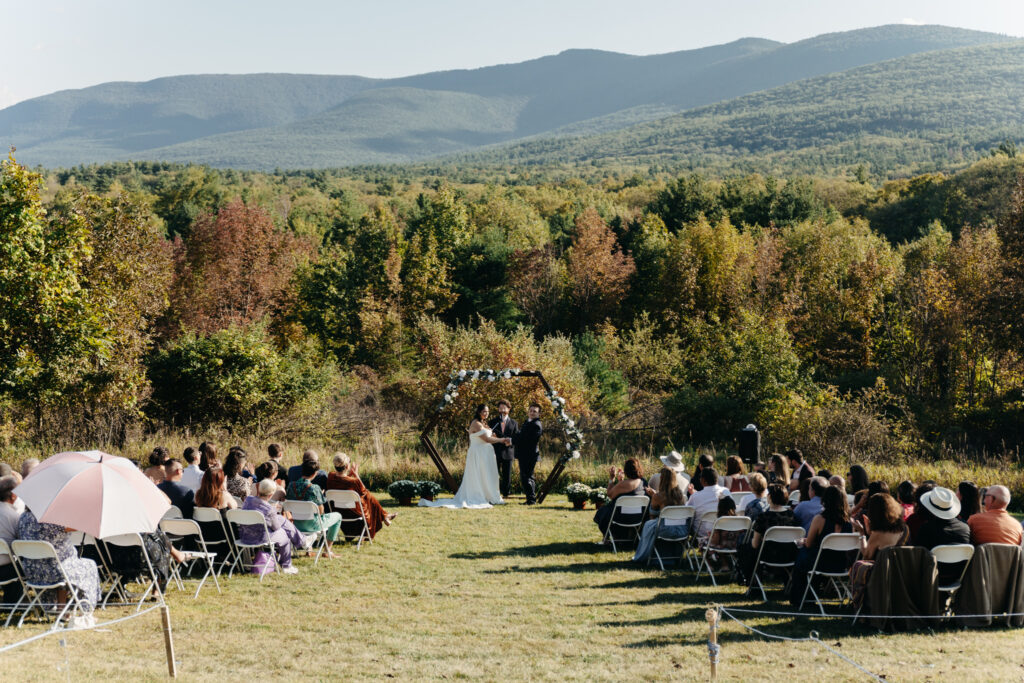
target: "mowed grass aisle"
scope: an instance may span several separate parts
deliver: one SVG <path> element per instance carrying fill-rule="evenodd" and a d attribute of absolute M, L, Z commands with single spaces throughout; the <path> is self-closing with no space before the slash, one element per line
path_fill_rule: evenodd
<path fill-rule="evenodd" d="M 358 552 L 346 547 L 334 561 L 299 558 L 297 576 L 268 576 L 261 585 L 250 575 L 224 580 L 224 594 L 205 588 L 198 602 L 174 590 L 169 597 L 181 679 L 186 680 L 406 679 L 539 680 L 700 680 L 708 676 L 705 609 L 712 602 L 752 607 L 735 585 L 712 589 L 704 579 L 696 586 L 690 573 L 633 569 L 625 552 L 616 555 L 598 546 L 591 512 L 572 512 L 563 497 L 551 497 L 545 505 L 533 508 L 514 504 L 486 511 L 402 508 L 394 526 L 381 532 L 377 543 Z M 952 676 L 960 680 L 1019 679 L 1024 672 L 1024 632 L 1018 630 L 956 631 L 890 636 L 825 620 L 751 621 L 772 633 L 804 637 L 813 628 L 848 656 L 892 680 L 923 680 Z M 0 656 L 3 680 L 161 679 L 167 674 L 158 616 L 154 613 L 103 631 L 66 634 L 64 648 L 54 636 Z M 722 680 L 815 680 L 863 680 L 859 671 L 812 644 L 767 642 L 727 622 L 721 632 L 723 654 L 719 670 Z M 42 630 L 32 627 L 0 630 L 1 645 Z"/>

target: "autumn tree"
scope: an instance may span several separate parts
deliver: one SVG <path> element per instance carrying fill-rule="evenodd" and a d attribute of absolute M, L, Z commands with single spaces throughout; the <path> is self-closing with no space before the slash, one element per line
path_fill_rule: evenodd
<path fill-rule="evenodd" d="M 205 213 L 196 220 L 188 239 L 176 241 L 176 268 L 172 299 L 172 315 L 182 327 L 204 334 L 236 325 L 245 326 L 265 317 L 287 289 L 296 267 L 309 257 L 312 249 L 308 243 L 276 228 L 270 216 L 262 208 L 235 200 L 216 213 Z"/>
<path fill-rule="evenodd" d="M 630 279 L 635 270 L 633 259 L 621 250 L 614 234 L 594 208 L 588 208 L 576 219 L 574 240 L 566 255 L 569 294 L 575 307 L 574 312 L 579 329 L 586 329 L 590 325 L 616 315 L 628 291 Z"/>

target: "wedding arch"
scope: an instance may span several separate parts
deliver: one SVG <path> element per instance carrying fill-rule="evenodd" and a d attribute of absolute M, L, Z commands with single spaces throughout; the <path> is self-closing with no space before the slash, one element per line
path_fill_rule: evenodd
<path fill-rule="evenodd" d="M 429 435 L 439 421 L 442 415 L 454 402 L 458 395 L 459 387 L 466 382 L 487 381 L 491 382 L 516 378 L 537 378 L 543 388 L 565 438 L 565 451 L 559 458 L 538 492 L 537 501 L 542 502 L 556 482 L 569 461 L 580 456 L 580 451 L 583 444 L 582 433 L 565 409 L 565 399 L 559 396 L 557 391 L 553 390 L 540 371 L 515 368 L 509 368 L 501 370 L 485 369 L 461 370 L 453 371 L 440 401 L 427 421 L 420 436 L 420 440 L 443 478 L 447 487 L 454 493 L 458 487 Z"/>

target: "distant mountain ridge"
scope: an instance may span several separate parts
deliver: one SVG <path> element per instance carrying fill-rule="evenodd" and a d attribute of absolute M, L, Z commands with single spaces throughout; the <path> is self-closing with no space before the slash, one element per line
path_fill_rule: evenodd
<path fill-rule="evenodd" d="M 279 74 L 175 76 L 142 83 L 110 83 L 43 96 L 0 110 L 0 144 L 17 146 L 19 161 L 53 167 L 125 159 L 193 162 L 252 169 L 301 168 L 407 162 L 460 153 L 501 162 L 501 145 L 539 136 L 581 136 L 653 124 L 666 117 L 818 77 L 927 52 L 1007 42 L 1007 36 L 945 27 L 896 25 L 823 35 L 788 45 L 755 37 L 698 49 L 643 57 L 596 50 L 572 50 L 522 63 L 423 74 L 395 79 Z M 522 144 L 514 146 L 512 157 L 531 157 Z M 473 151 L 491 145 L 488 152 Z"/>

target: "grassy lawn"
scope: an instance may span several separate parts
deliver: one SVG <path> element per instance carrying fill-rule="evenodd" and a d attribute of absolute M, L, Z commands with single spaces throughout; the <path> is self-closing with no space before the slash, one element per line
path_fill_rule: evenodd
<path fill-rule="evenodd" d="M 359 551 L 344 547 L 334 561 L 300 558 L 298 576 L 268 576 L 261 585 L 251 575 L 224 580 L 224 594 L 205 588 L 199 600 L 173 590 L 169 596 L 180 677 L 185 680 L 393 679 L 556 680 L 699 680 L 708 677 L 705 610 L 710 603 L 755 607 L 736 586 L 713 587 L 687 573 L 632 569 L 626 553 L 615 554 L 594 544 L 597 534 L 590 512 L 572 512 L 563 496 L 553 496 L 541 507 L 513 504 L 491 510 L 401 509 L 394 526 L 381 532 L 376 543 Z M 1024 632 L 1002 628 L 979 631 L 942 630 L 892 636 L 822 620 L 750 620 L 768 632 L 798 637 L 817 629 L 823 640 L 866 667 L 893 680 L 1019 680 L 1024 672 Z M 101 631 L 83 632 L 48 638 L 0 656 L 0 678 L 11 680 L 164 678 L 167 670 L 157 612 Z M 859 671 L 813 644 L 768 642 L 727 621 L 721 629 L 722 657 L 718 672 L 723 680 L 815 680 L 864 680 Z M 0 631 L 0 646 L 42 630 L 34 625 Z"/>

